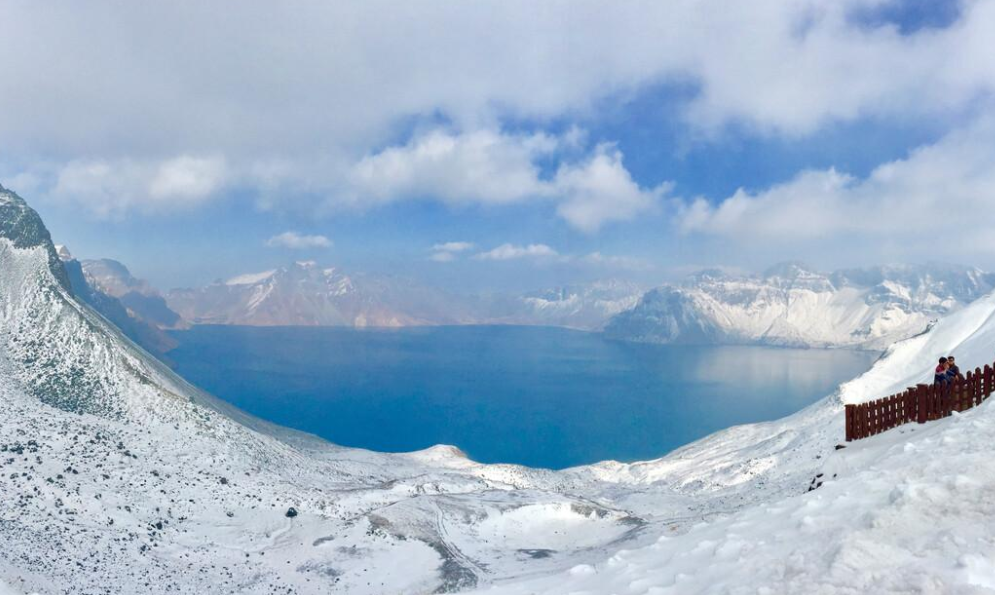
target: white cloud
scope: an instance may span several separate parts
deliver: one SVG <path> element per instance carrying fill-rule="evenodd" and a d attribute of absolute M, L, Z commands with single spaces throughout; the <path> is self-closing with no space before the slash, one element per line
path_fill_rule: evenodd
<path fill-rule="evenodd" d="M 539 169 L 533 162 L 541 156 L 550 154 L 557 147 L 557 139 L 543 134 L 516 136 L 485 130 L 458 135 L 438 130 L 414 139 L 406 145 L 391 147 L 362 159 L 353 169 L 350 181 L 356 202 L 387 202 L 403 197 L 427 197 L 454 204 L 474 202 L 489 204 L 503 204 L 521 201 L 525 197 L 541 195 L 546 191 L 539 179 Z"/>
<path fill-rule="evenodd" d="M 268 247 L 293 249 L 297 250 L 321 248 L 328 248 L 332 246 L 332 242 L 326 237 L 322 235 L 303 235 L 293 231 L 288 231 L 269 238 L 266 243 Z"/>
<path fill-rule="evenodd" d="M 474 256 L 475 259 L 482 260 L 502 261 L 522 259 L 554 259 L 559 256 L 558 252 L 546 244 L 515 245 L 507 243 L 499 246 L 489 251 L 483 252 Z"/>
<path fill-rule="evenodd" d="M 432 252 L 430 259 L 436 262 L 445 263 L 455 261 L 458 253 L 465 252 L 474 248 L 476 245 L 470 242 L 456 241 L 439 243 L 432 246 Z"/>
<path fill-rule="evenodd" d="M 57 167 L 47 165 L 21 175 L 23 179 L 32 179 L 32 185 L 53 200 L 78 203 L 101 217 L 117 217 L 133 210 L 149 213 L 169 212 L 199 205 L 214 196 L 227 183 L 227 167 L 224 159 L 219 157 L 196 157 L 184 155 L 159 161 L 142 161 L 129 159 L 111 160 L 76 160 Z"/>
<path fill-rule="evenodd" d="M 453 241 L 433 245 L 432 249 L 435 251 L 451 252 L 463 252 L 471 249 L 475 247 L 475 243 L 460 241 Z"/>
<path fill-rule="evenodd" d="M 472 128 L 506 114 L 540 119 L 590 109 L 600 98 L 668 80 L 691 83 L 701 89 L 692 98 L 686 117 L 704 127 L 735 119 L 790 134 L 803 133 L 828 120 L 855 118 L 865 114 L 944 111 L 971 101 L 995 86 L 995 69 L 990 60 L 995 9 L 989 2 L 964 1 L 962 19 L 952 27 L 903 35 L 893 26 L 870 27 L 849 17 L 859 8 L 880 5 L 882 0 L 758 0 L 747 3 L 682 0 L 660 3 L 621 3 L 598 0 L 546 4 L 541 11 L 525 0 L 399 6 L 387 0 L 361 2 L 302 2 L 292 11 L 278 11 L 262 0 L 240 2 L 239 19 L 214 5 L 182 6 L 141 0 L 127 3 L 100 3 L 82 10 L 73 2 L 9 4 L 0 27 L 0 78 L 20 82 L 5 90 L 0 135 L 15 150 L 42 143 L 74 152 L 127 141 L 125 131 L 164 152 L 174 152 L 177 141 L 187 150 L 324 151 L 329 142 L 365 150 L 385 137 L 397 119 L 419 114 L 443 114 Z"/>
<path fill-rule="evenodd" d="M 335 197 L 352 205 L 375 204 L 413 198 L 431 198 L 451 204 L 499 205 L 532 201 L 556 204 L 556 212 L 572 226 L 586 232 L 595 232 L 607 222 L 628 220 L 655 207 L 657 200 L 669 190 L 668 184 L 649 190 L 640 188 L 623 165 L 621 152 L 609 145 L 600 145 L 579 161 L 562 163 L 551 180 L 541 177 L 538 159 L 560 157 L 561 149 L 573 154 L 582 150 L 584 132 L 574 127 L 561 138 L 543 134 L 513 135 L 492 131 L 481 131 L 459 134 L 435 130 L 404 145 L 391 147 L 363 159 L 356 165 L 350 178 L 350 192 Z"/>
<path fill-rule="evenodd" d="M 605 98 L 631 96 L 650 86 L 673 81 L 693 90 L 678 116 L 702 132 L 718 132 L 731 122 L 747 129 L 792 137 L 809 133 L 829 123 L 877 115 L 901 121 L 960 112 L 995 92 L 995 3 L 972 0 L 961 2 L 962 16 L 952 26 L 904 35 L 891 24 L 872 27 L 848 17 L 859 8 L 880 5 L 882 0 L 765 0 L 731 3 L 720 0 L 622 3 L 598 0 L 543 4 L 520 0 L 405 5 L 379 0 L 356 3 L 304 1 L 289 12 L 262 0 L 240 2 L 238 19 L 212 3 L 98 2 L 83 9 L 73 2 L 6 2 L 0 22 L 0 80 L 11 81 L 0 97 L 0 132 L 6 156 L 46 155 L 56 163 L 75 164 L 65 183 L 75 181 L 100 202 L 98 210 L 138 209 L 143 201 L 211 195 L 217 170 L 179 163 L 143 178 L 140 192 L 116 188 L 125 183 L 105 180 L 99 164 L 120 170 L 115 156 L 130 155 L 139 163 L 155 162 L 164 155 L 221 155 L 271 202 L 287 190 L 331 196 L 348 181 L 366 193 L 353 199 L 388 201 L 407 190 L 429 193 L 444 201 L 504 203 L 550 191 L 535 180 L 536 157 L 549 149 L 542 135 L 517 137 L 511 144 L 493 133 L 505 121 L 544 121 L 590 117 Z M 449 121 L 463 136 L 427 135 L 412 147 L 376 152 L 397 135 L 397 125 L 425 119 Z M 562 203 L 561 214 L 581 226 L 597 228 L 601 207 L 580 199 Z M 579 139 L 571 132 L 560 143 Z"/>
<path fill-rule="evenodd" d="M 445 263 L 452 262 L 456 259 L 456 255 L 452 252 L 441 251 L 432 253 L 429 258 L 434 262 Z"/>
<path fill-rule="evenodd" d="M 149 184 L 149 196 L 155 200 L 173 199 L 177 198 L 198 200 L 210 195 L 216 191 L 225 179 L 226 169 L 224 160 L 219 158 L 198 158 L 187 156 L 182 156 L 159 163 Z"/>
<path fill-rule="evenodd" d="M 562 199 L 557 209 L 561 217 L 580 230 L 587 232 L 594 232 L 607 222 L 631 220 L 638 215 L 654 208 L 658 199 L 671 190 L 672 184 L 664 184 L 650 190 L 641 189 L 622 164 L 622 154 L 617 150 L 603 144 L 587 162 L 577 165 L 564 165 L 560 167 L 553 182 L 555 193 Z"/>
<path fill-rule="evenodd" d="M 801 243 L 848 237 L 874 251 L 886 242 L 898 244 L 896 251 L 905 256 L 925 257 L 955 254 L 995 254 L 995 244 L 986 239 L 995 224 L 995 120 L 982 119 L 948 135 L 936 143 L 919 148 L 905 158 L 880 165 L 865 178 L 857 178 L 832 169 L 801 172 L 791 180 L 759 192 L 741 190 L 714 206 L 701 198 L 678 205 L 677 222 L 685 232 L 728 237 L 747 244 L 786 241 Z"/>

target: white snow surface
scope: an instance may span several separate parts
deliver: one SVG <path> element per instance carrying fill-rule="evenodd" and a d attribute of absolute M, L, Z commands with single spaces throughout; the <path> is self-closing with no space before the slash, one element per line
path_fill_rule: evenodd
<path fill-rule="evenodd" d="M 340 447 L 251 418 L 188 385 L 127 340 L 57 284 L 45 246 L 22 250 L 0 237 L 0 549 L 0 581 L 22 593 L 291 593 L 412 594 L 474 590 L 508 594 L 567 593 L 983 593 L 995 583 L 995 462 L 990 455 L 995 429 L 991 405 L 923 426 L 909 425 L 836 451 L 843 434 L 842 403 L 881 397 L 923 378 L 936 354 L 955 353 L 963 364 L 987 363 L 995 353 L 995 297 L 989 296 L 938 323 L 930 332 L 893 347 L 870 371 L 817 404 L 780 421 L 729 428 L 655 461 L 627 464 L 611 462 L 556 472 L 505 465 L 479 465 L 446 445 L 411 454 L 383 454 Z"/>

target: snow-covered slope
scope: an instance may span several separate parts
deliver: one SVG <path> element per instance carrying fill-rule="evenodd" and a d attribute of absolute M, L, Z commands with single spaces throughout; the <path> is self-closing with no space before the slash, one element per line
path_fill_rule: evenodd
<path fill-rule="evenodd" d="M 971 302 L 995 287 L 995 276 L 972 268 L 943 265 L 877 267 L 870 269 L 838 271 L 828 275 L 815 272 L 797 264 L 782 264 L 758 276 L 732 276 L 716 270 L 699 273 L 681 285 L 662 287 L 647 293 L 636 307 L 615 317 L 605 329 L 610 337 L 624 340 L 667 343 L 750 343 L 787 346 L 884 348 L 896 341 L 921 333 L 936 319 Z"/>
<path fill-rule="evenodd" d="M 161 360 L 168 363 L 166 353 L 177 346 L 177 342 L 162 330 L 158 324 L 149 321 L 123 303 L 121 299 L 103 291 L 85 271 L 85 265 L 74 258 L 65 246 L 55 246 L 67 274 L 75 297 L 91 307 L 114 325 L 128 337 Z"/>
<path fill-rule="evenodd" d="M 633 464 L 607 463 L 558 472 L 473 463 L 448 446 L 398 456 L 346 449 L 248 417 L 192 387 L 152 359 L 72 295 L 65 272 L 38 216 L 13 194 L 0 190 L 0 544 L 0 580 L 19 593 L 426 593 L 495 588 L 507 593 L 741 593 L 974 592 L 991 579 L 995 509 L 988 449 L 995 434 L 989 406 L 926 427 L 908 426 L 837 452 L 833 447 L 842 437 L 842 401 L 875 398 L 924 376 L 920 363 L 954 350 L 964 363 L 989 361 L 995 336 L 995 298 L 989 297 L 939 322 L 931 332 L 896 347 L 866 375 L 844 386 L 839 393 L 785 420 L 728 429 L 655 461 Z M 823 486 L 806 493 L 819 472 Z"/>
<path fill-rule="evenodd" d="M 562 574 L 508 584 L 480 591 L 493 594 L 551 595 L 572 593 L 664 594 L 829 594 L 892 593 L 981 594 L 995 591 L 995 462 L 991 446 L 995 441 L 995 398 L 973 410 L 921 426 L 913 423 L 849 445 L 841 451 L 821 451 L 821 466 L 812 479 L 812 491 L 743 508 L 691 527 L 685 534 L 659 536 L 651 546 L 622 550 L 596 564 L 580 564 Z M 843 386 L 842 400 L 856 402 L 880 397 L 927 379 L 936 357 L 955 352 L 960 361 L 982 364 L 995 360 L 995 296 L 989 296 L 939 322 L 931 332 L 895 346 L 868 374 Z M 768 459 L 750 459 L 766 469 L 796 465 L 786 455 L 796 449 L 807 450 L 839 432 L 839 407 L 818 405 L 779 423 L 735 429 L 723 434 L 738 434 L 754 449 L 763 449 L 764 440 L 776 439 L 768 430 L 776 426 L 799 437 Z M 721 441 L 722 433 L 686 450 L 698 457 Z"/>

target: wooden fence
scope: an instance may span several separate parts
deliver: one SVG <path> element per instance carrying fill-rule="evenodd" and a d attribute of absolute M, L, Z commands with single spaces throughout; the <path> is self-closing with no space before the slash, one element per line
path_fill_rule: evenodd
<path fill-rule="evenodd" d="M 986 365 L 984 369 L 978 368 L 968 372 L 966 377 L 944 385 L 930 384 L 920 384 L 901 393 L 866 403 L 845 406 L 846 442 L 872 436 L 901 425 L 912 422 L 923 423 L 949 416 L 954 411 L 961 412 L 980 404 L 995 391 L 995 366 Z"/>

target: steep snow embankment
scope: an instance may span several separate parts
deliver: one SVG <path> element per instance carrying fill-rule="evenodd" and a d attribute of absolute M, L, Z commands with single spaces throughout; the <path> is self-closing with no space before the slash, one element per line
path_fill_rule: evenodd
<path fill-rule="evenodd" d="M 770 593 L 983 593 L 995 588 L 995 461 L 991 446 L 995 441 L 995 403 L 990 401 L 973 410 L 922 426 L 910 424 L 827 454 L 813 480 L 814 491 L 759 503 L 696 525 L 680 536 L 663 535 L 648 547 L 621 551 L 599 563 L 577 565 L 564 574 L 502 585 L 483 591 L 492 594 L 621 594 Z M 938 323 L 930 333 L 896 345 L 870 372 L 842 387 L 841 398 L 854 402 L 881 397 L 927 378 L 937 356 L 954 352 L 962 362 L 983 363 L 995 359 L 995 296 L 988 296 Z M 723 442 L 723 436 L 750 434 L 764 427 L 789 426 L 805 434 L 795 448 L 817 443 L 827 436 L 812 425 L 823 420 L 834 429 L 830 434 L 839 437 L 839 405 L 834 403 L 832 419 L 825 418 L 826 406 L 822 403 L 776 424 L 750 425 L 713 436 L 684 450 L 688 460 Z M 785 473 L 798 462 L 780 456 L 775 463 Z M 655 473 L 681 457 L 668 457 L 652 465 Z"/>

